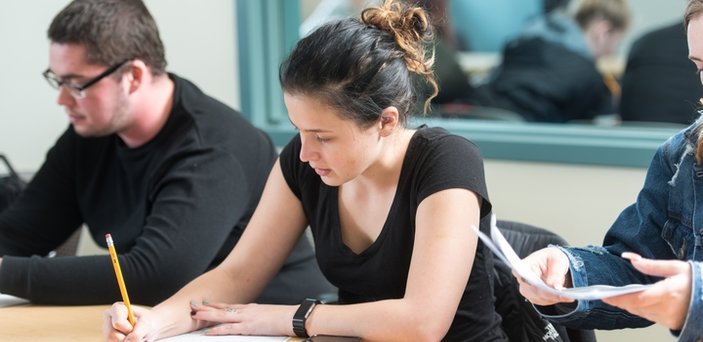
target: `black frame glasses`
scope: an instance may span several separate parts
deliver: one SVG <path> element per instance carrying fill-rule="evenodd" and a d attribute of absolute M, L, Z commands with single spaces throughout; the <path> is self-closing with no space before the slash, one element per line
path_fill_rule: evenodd
<path fill-rule="evenodd" d="M 132 59 L 127 59 L 111 66 L 100 74 L 84 83 L 83 85 L 78 85 L 71 83 L 62 80 L 48 68 L 41 74 L 53 88 L 58 90 L 62 86 L 64 86 L 74 98 L 84 98 L 86 89 L 95 84 L 104 78 L 113 73 L 125 64 Z"/>

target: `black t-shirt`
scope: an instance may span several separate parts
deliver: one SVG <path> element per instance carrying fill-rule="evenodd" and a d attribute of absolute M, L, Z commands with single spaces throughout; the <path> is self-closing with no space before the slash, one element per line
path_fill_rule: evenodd
<path fill-rule="evenodd" d="M 366 302 L 403 297 L 413 250 L 416 212 L 422 200 L 434 193 L 451 188 L 461 188 L 471 190 L 481 198 L 481 231 L 488 231 L 487 221 L 491 208 L 486 189 L 482 159 L 476 146 L 462 137 L 449 134 L 445 129 L 420 127 L 411 139 L 404 159 L 397 190 L 387 219 L 377 239 L 365 250 L 359 254 L 354 253 L 342 242 L 338 208 L 338 187 L 326 186 L 310 166 L 298 159 L 301 146 L 300 138 L 296 137 L 285 147 L 280 156 L 281 167 L 285 178 L 292 191 L 301 201 L 315 241 L 316 256 L 321 269 L 330 282 L 339 288 L 339 299 L 341 304 Z M 500 320 L 494 311 L 491 273 L 485 270 L 492 270 L 492 255 L 480 242 L 471 275 L 453 323 L 445 339 L 467 341 L 494 341 L 493 336 L 499 339 L 502 334 L 499 327 Z"/>

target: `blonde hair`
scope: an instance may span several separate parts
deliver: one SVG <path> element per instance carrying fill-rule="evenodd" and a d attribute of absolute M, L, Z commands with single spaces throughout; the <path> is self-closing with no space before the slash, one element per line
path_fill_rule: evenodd
<path fill-rule="evenodd" d="M 687 27 L 690 21 L 695 17 L 703 13 L 703 0 L 689 0 L 684 13 L 684 27 Z"/>
<path fill-rule="evenodd" d="M 626 0 L 581 0 L 577 2 L 574 17 L 577 22 L 582 28 L 586 28 L 594 21 L 600 19 L 604 20 L 610 23 L 615 30 L 624 31 L 629 27 L 630 21 L 630 10 Z"/>
<path fill-rule="evenodd" d="M 695 156 L 696 164 L 700 165 L 703 164 L 703 114 L 695 123 L 695 127 L 694 131 L 697 136 L 697 144 L 695 152 Z"/>
<path fill-rule="evenodd" d="M 684 28 L 687 28 L 691 20 L 699 16 L 703 13 L 703 0 L 689 0 L 685 9 L 683 18 L 684 24 Z M 695 131 L 697 135 L 697 145 L 695 153 L 695 157 L 696 161 L 699 165 L 703 164 L 703 113 L 695 123 Z M 703 97 L 699 102 L 699 104 L 703 104 Z"/>

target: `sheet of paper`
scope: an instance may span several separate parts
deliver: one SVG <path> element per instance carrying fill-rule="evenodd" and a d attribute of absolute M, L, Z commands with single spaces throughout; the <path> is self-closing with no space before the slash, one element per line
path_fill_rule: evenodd
<path fill-rule="evenodd" d="M 215 336 L 211 336 L 205 335 L 203 330 L 193 332 L 158 340 L 164 342 L 236 342 L 281 342 L 286 341 L 290 338 L 286 336 L 245 336 L 237 335 Z"/>
<path fill-rule="evenodd" d="M 507 265 L 518 274 L 526 281 L 532 285 L 551 293 L 579 300 L 594 300 L 635 292 L 642 291 L 652 286 L 652 285 L 633 284 L 624 286 L 592 285 L 592 286 L 574 288 L 556 289 L 548 285 L 525 265 L 496 226 L 496 219 L 494 214 L 491 219 L 491 238 L 481 232 L 474 226 L 471 226 L 479 236 L 482 241 Z"/>
<path fill-rule="evenodd" d="M 4 307 L 23 304 L 29 303 L 29 301 L 23 298 L 21 298 L 10 295 L 0 293 L 0 307 Z"/>

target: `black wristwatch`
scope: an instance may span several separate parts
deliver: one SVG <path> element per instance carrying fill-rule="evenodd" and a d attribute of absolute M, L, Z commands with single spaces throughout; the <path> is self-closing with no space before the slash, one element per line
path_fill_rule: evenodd
<path fill-rule="evenodd" d="M 311 298 L 306 298 L 300 305 L 298 309 L 294 315 L 292 322 L 293 330 L 296 336 L 301 337 L 309 337 L 306 330 L 305 325 L 307 319 L 316 305 L 321 303 L 319 300 Z"/>

